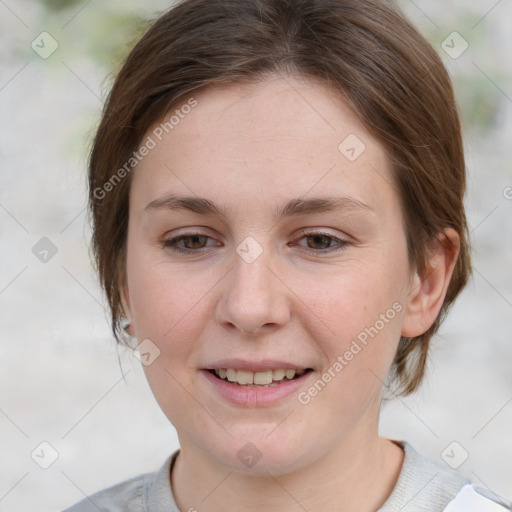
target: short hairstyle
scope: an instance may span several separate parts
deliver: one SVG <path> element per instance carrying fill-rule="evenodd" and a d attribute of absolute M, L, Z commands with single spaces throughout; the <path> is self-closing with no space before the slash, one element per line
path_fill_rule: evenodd
<path fill-rule="evenodd" d="M 319 79 L 336 89 L 366 127 L 384 147 L 393 171 L 394 185 L 400 199 L 411 269 L 424 274 L 432 245 L 438 233 L 445 228 L 452 228 L 460 235 L 460 250 L 443 305 L 435 322 L 424 334 L 413 338 L 401 338 L 390 372 L 391 379 L 403 396 L 415 391 L 424 377 L 430 339 L 471 274 L 467 223 L 463 203 L 466 185 L 465 166 L 460 120 L 451 81 L 441 60 L 432 47 L 390 0 L 182 0 L 155 21 L 130 52 L 117 75 L 105 105 L 89 158 L 89 208 L 93 227 L 92 246 L 97 271 L 111 310 L 112 331 L 118 342 L 123 343 L 121 284 L 125 280 L 126 254 L 131 168 L 126 166 L 150 126 L 196 91 L 214 84 L 254 83 L 280 72 Z"/>

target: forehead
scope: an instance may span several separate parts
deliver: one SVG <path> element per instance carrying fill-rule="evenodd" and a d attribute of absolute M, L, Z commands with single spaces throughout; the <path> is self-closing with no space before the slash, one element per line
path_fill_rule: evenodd
<path fill-rule="evenodd" d="M 133 200 L 143 207 L 166 192 L 209 197 L 230 207 L 229 203 L 273 201 L 273 205 L 290 197 L 302 197 L 306 195 L 350 195 L 363 202 L 378 205 L 386 201 L 395 201 L 391 174 L 384 148 L 366 129 L 338 93 L 319 80 L 288 77 L 274 77 L 258 83 L 215 86 L 201 90 L 193 95 L 194 108 L 183 108 L 190 98 L 177 105 L 148 130 L 143 140 L 152 139 L 155 145 L 137 166 L 132 185 Z"/>

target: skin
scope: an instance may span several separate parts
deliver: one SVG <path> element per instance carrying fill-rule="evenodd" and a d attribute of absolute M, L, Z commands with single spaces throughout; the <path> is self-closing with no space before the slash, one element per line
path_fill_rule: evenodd
<path fill-rule="evenodd" d="M 373 511 L 383 504 L 395 485 L 404 459 L 401 447 L 377 434 L 382 385 L 393 359 L 400 336 L 416 336 L 426 331 L 439 313 L 457 256 L 458 236 L 451 228 L 438 235 L 454 244 L 438 244 L 424 276 L 419 276 L 409 265 L 400 204 L 384 149 L 333 90 L 317 80 L 275 75 L 257 84 L 217 86 L 193 94 L 199 103 L 138 165 L 131 184 L 126 280 L 122 285 L 124 310 L 131 323 L 131 333 L 140 341 L 148 338 L 160 349 L 160 356 L 143 369 L 158 403 L 178 432 L 181 449 L 170 480 L 180 510 L 235 510 L 273 511 L 318 510 Z M 199 370 L 218 358 L 280 359 L 314 371 L 304 389 L 318 379 L 350 346 L 359 333 L 376 322 L 396 302 L 403 307 L 353 359 L 305 406 L 294 395 L 270 407 L 244 407 L 225 402 L 201 376 Z M 371 207 L 304 214 L 275 221 L 272 213 L 291 199 L 346 195 Z M 227 210 L 227 218 L 146 205 L 168 194 L 204 197 Z M 352 163 L 337 148 L 349 134 L 356 134 L 367 149 Z M 264 252 L 250 264 L 235 251 L 238 245 L 251 235 Z M 162 242 L 198 229 L 209 238 L 182 240 L 177 246 L 197 251 L 188 255 L 176 253 Z M 263 456 L 251 469 L 243 465 L 236 453 L 249 442 L 253 443 Z M 303 236 L 302 228 L 332 236 L 335 240 Z M 339 251 L 335 238 L 348 242 Z"/>

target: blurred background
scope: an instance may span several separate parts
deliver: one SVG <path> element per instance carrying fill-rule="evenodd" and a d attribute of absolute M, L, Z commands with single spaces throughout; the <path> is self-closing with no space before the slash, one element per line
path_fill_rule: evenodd
<path fill-rule="evenodd" d="M 116 0 L 0 0 L 0 127 L 0 430 L 2 438 L 0 462 L 0 511 L 59 511 L 91 493 L 141 473 L 156 470 L 178 445 L 176 434 L 151 394 L 138 361 L 128 349 L 117 348 L 110 332 L 105 302 L 92 269 L 88 247 L 90 232 L 86 212 L 85 172 L 87 153 L 113 73 L 149 21 L 173 3 L 168 1 Z M 512 500 L 512 199 L 512 3 L 507 1 L 404 0 L 399 3 L 440 54 L 452 75 L 464 123 L 469 177 L 467 207 L 473 246 L 474 276 L 433 343 L 427 379 L 418 394 L 383 404 L 381 434 L 408 441 L 422 454 L 451 465 L 479 485 Z"/>

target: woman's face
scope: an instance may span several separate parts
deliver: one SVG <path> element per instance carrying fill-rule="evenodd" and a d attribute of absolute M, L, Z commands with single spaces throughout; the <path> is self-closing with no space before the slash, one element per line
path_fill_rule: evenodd
<path fill-rule="evenodd" d="M 274 474 L 301 467 L 332 451 L 349 439 L 354 445 L 377 433 L 382 382 L 390 367 L 407 315 L 408 296 L 413 286 L 399 201 L 384 149 L 340 99 L 320 82 L 290 78 L 270 80 L 254 85 L 217 87 L 203 90 L 184 109 L 178 107 L 149 129 L 142 141 L 149 149 L 136 168 L 131 185 L 125 306 L 140 346 L 146 375 L 157 401 L 178 432 L 182 448 L 239 471 L 269 471 Z M 283 370 L 300 370 L 291 381 Z"/>

